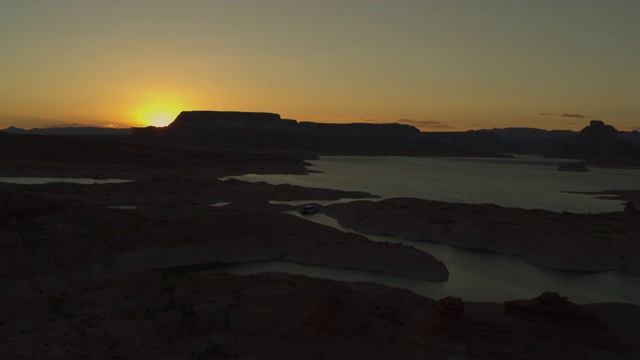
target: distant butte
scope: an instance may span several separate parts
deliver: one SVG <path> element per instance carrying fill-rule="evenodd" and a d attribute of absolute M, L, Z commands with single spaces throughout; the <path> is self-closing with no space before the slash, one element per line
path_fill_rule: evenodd
<path fill-rule="evenodd" d="M 640 167 L 640 132 L 636 131 L 626 132 L 620 131 L 600 120 L 592 120 L 589 125 L 578 132 L 566 130 L 545 130 L 530 128 L 511 128 L 467 131 L 463 132 L 449 132 L 425 133 L 425 137 L 450 149 L 517 154 L 532 154 L 558 158 L 569 158 L 587 160 L 593 165 L 613 167 Z"/>
<path fill-rule="evenodd" d="M 196 134 L 201 130 L 207 130 L 221 128 L 260 128 L 283 129 L 293 126 L 296 120 L 285 120 L 281 119 L 280 115 L 275 113 L 259 112 L 218 111 L 182 111 L 171 124 L 167 127 L 169 131 L 176 133 L 191 133 Z"/>

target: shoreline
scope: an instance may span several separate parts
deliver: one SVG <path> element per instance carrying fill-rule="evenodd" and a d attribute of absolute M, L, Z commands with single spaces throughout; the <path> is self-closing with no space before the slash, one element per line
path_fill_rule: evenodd
<path fill-rule="evenodd" d="M 365 233 L 395 236 L 410 240 L 430 241 L 468 249 L 486 250 L 521 257 L 525 262 L 562 270 L 597 272 L 611 270 L 625 270 L 640 276 L 640 244 L 636 241 L 640 236 L 640 216 L 623 213 L 583 214 L 555 213 L 550 211 L 507 208 L 494 205 L 459 204 L 411 198 L 390 198 L 374 202 L 359 199 L 349 203 L 337 203 L 320 209 L 327 215 L 337 220 L 340 225 Z M 610 233 L 612 226 L 616 232 Z"/>

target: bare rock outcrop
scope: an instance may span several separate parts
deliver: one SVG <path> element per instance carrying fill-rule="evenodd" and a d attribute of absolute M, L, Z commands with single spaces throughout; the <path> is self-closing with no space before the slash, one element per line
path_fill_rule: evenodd
<path fill-rule="evenodd" d="M 593 320 L 597 320 L 597 315 L 581 309 L 580 305 L 570 302 L 566 297 L 562 297 L 556 293 L 550 292 L 545 292 L 540 295 L 530 300 L 518 300 L 506 301 L 505 304 L 507 310 L 511 310 L 515 309 L 520 310 L 526 310 L 542 314 L 563 315 L 583 318 Z"/>
<path fill-rule="evenodd" d="M 457 321 L 462 320 L 464 311 L 464 303 L 461 298 L 453 297 L 446 297 L 438 301 L 438 306 L 437 310 L 439 314 L 445 318 L 453 321 Z"/>

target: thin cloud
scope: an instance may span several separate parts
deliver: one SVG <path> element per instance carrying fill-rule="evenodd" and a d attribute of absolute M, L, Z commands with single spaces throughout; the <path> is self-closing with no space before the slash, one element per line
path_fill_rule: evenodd
<path fill-rule="evenodd" d="M 406 125 L 413 126 L 419 129 L 454 129 L 450 126 L 437 121 L 421 120 L 417 120 L 402 118 L 358 118 L 358 121 L 370 123 L 384 124 L 385 123 L 396 123 Z"/>
<path fill-rule="evenodd" d="M 561 113 L 560 114 L 554 113 L 550 113 L 540 112 L 533 115 L 537 116 L 546 117 L 567 118 L 578 119 L 589 120 L 593 120 L 598 118 L 586 115 L 579 114 Z"/>
<path fill-rule="evenodd" d="M 40 128 L 84 128 L 89 127 L 108 128 L 113 129 L 130 128 L 130 126 L 124 124 L 116 123 L 103 124 L 91 123 L 72 123 L 65 123 L 45 125 Z"/>

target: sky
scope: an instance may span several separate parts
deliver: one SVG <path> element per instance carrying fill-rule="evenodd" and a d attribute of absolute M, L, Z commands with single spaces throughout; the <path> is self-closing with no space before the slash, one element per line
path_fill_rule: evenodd
<path fill-rule="evenodd" d="M 631 0 L 148 0 L 0 0 L 0 129 L 12 126 L 27 128 L 70 124 L 118 127 L 167 125 L 181 110 L 224 110 L 273 112 L 298 121 L 335 122 L 406 123 L 427 131 L 461 131 L 484 128 L 525 127 L 580 130 L 593 119 L 601 119 L 621 130 L 640 130 L 640 0 Z"/>

